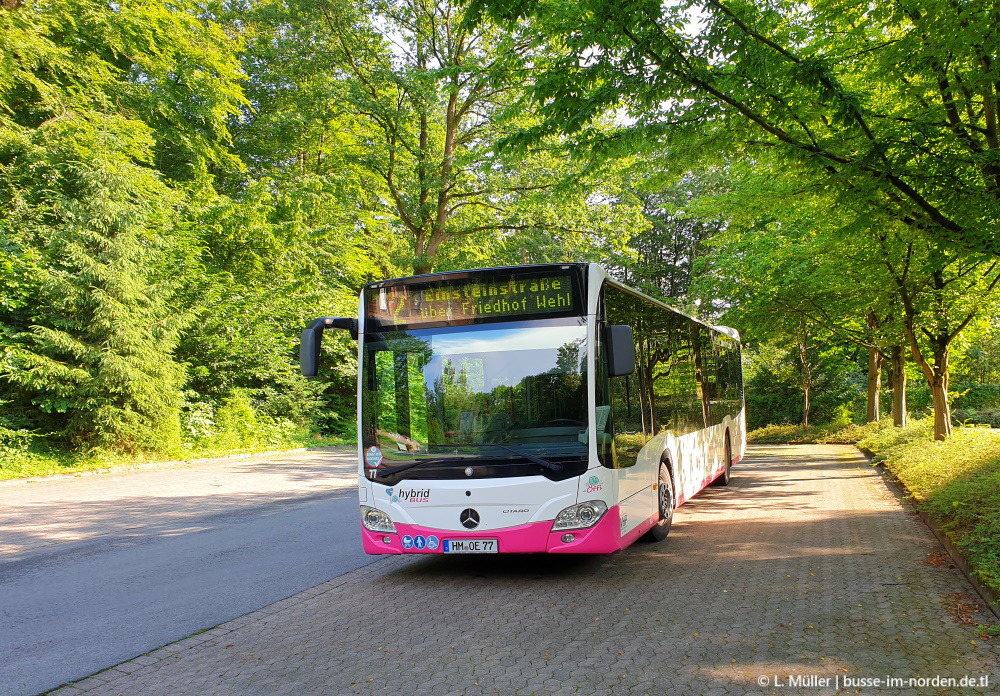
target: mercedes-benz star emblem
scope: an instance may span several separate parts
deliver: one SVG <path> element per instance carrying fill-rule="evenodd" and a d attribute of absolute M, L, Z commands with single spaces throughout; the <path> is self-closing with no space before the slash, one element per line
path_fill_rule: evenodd
<path fill-rule="evenodd" d="M 474 509 L 469 508 L 462 511 L 459 518 L 462 525 L 468 529 L 474 529 L 480 524 L 480 514 Z"/>

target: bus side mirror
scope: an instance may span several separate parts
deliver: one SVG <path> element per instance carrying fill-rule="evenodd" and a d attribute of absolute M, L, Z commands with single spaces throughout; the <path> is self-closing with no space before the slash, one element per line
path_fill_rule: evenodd
<path fill-rule="evenodd" d="M 606 330 L 607 359 L 608 376 L 613 377 L 632 375 L 635 370 L 635 349 L 632 330 L 630 325 L 607 325 Z"/>
<path fill-rule="evenodd" d="M 339 318 L 325 317 L 313 321 L 302 333 L 300 343 L 300 364 L 301 374 L 305 377 L 316 377 L 318 373 L 323 331 L 327 329 L 342 329 L 350 331 L 352 338 L 357 339 L 358 335 L 357 320 L 350 318 Z"/>

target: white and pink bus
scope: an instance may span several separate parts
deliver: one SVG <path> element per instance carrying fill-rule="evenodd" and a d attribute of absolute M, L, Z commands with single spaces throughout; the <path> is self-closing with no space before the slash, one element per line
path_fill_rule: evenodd
<path fill-rule="evenodd" d="M 316 376 L 323 330 L 348 329 L 358 340 L 358 466 L 362 540 L 369 554 L 440 553 L 607 553 L 623 549 L 640 537 L 661 541 L 668 534 L 674 509 L 711 483 L 727 485 L 731 468 L 745 453 L 745 422 L 739 337 L 735 330 L 707 325 L 613 280 L 600 266 L 588 263 L 508 267 L 432 274 L 372 283 L 361 291 L 359 318 L 319 318 L 302 334 L 302 374 Z"/>

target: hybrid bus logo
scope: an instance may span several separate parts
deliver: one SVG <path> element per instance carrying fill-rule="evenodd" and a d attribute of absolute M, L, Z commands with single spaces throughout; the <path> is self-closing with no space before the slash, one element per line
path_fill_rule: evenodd
<path fill-rule="evenodd" d="M 407 490 L 401 489 L 397 491 L 392 488 L 387 488 L 385 493 L 390 497 L 392 502 L 399 502 L 400 500 L 411 503 L 429 503 L 430 499 L 430 489 L 413 489 Z"/>

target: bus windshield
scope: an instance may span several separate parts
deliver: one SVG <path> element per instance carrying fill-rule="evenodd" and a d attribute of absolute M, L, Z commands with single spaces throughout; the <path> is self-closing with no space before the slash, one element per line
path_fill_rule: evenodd
<path fill-rule="evenodd" d="M 393 467 L 410 464 L 408 476 L 435 478 L 470 476 L 465 467 L 489 462 L 493 475 L 515 475 L 508 471 L 498 474 L 494 468 L 515 465 L 525 474 L 539 472 L 538 463 L 583 462 L 587 455 L 586 323 L 580 318 L 508 322 L 470 326 L 386 331 L 365 336 L 362 399 L 363 439 L 369 465 L 389 472 Z"/>

